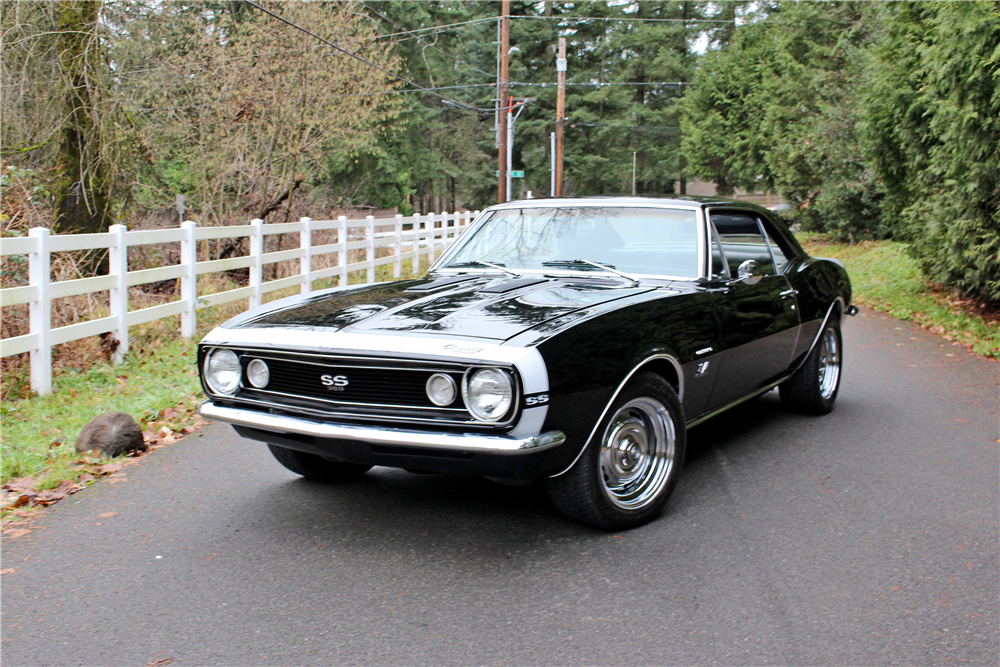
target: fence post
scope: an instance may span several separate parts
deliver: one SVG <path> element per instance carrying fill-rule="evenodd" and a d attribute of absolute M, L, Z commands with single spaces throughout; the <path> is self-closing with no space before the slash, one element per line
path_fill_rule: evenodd
<path fill-rule="evenodd" d="M 113 362 L 117 364 L 122 363 L 129 348 L 129 332 L 128 319 L 129 305 L 127 280 L 128 276 L 128 250 L 126 233 L 127 226 L 119 224 L 109 226 L 109 231 L 114 237 L 114 242 L 109 248 L 109 274 L 113 276 L 115 286 L 110 290 L 109 303 L 111 316 L 117 318 L 116 329 L 111 333 L 117 341 L 113 356 Z"/>
<path fill-rule="evenodd" d="M 305 281 L 302 285 L 301 292 L 303 294 L 309 293 L 312 289 L 311 263 L 312 253 L 312 219 L 309 217 L 302 217 L 301 220 L 305 228 L 300 232 L 300 246 L 304 252 L 303 256 L 300 261 L 300 273 L 305 276 Z"/>
<path fill-rule="evenodd" d="M 29 284 L 36 288 L 36 299 L 29 304 L 29 331 L 37 335 L 37 346 L 30 353 L 31 390 L 41 396 L 52 392 L 52 372 L 50 334 L 51 326 L 51 302 L 49 285 L 51 277 L 51 261 L 48 243 L 51 230 L 44 228 L 31 228 L 28 236 L 36 238 L 35 252 L 29 254 Z"/>
<path fill-rule="evenodd" d="M 184 221 L 181 225 L 183 236 L 181 243 L 181 251 L 180 262 L 184 269 L 184 273 L 181 277 L 181 301 L 185 303 L 185 309 L 181 314 L 181 335 L 185 338 L 191 338 L 195 336 L 197 331 L 197 250 L 196 223 L 192 221 Z"/>
<path fill-rule="evenodd" d="M 253 228 L 250 238 L 250 256 L 254 259 L 249 269 L 249 286 L 253 288 L 253 292 L 249 299 L 249 307 L 254 308 L 262 305 L 262 271 L 263 263 L 262 259 L 264 242 L 263 225 L 263 220 L 259 219 L 253 219 L 250 224 Z"/>
<path fill-rule="evenodd" d="M 348 256 L 347 247 L 347 218 L 344 214 L 338 217 L 340 225 L 338 232 L 338 240 L 340 247 L 338 254 L 338 264 L 340 268 L 339 287 L 346 287 L 348 283 L 347 260 Z"/>
<path fill-rule="evenodd" d="M 367 225 L 366 231 L 367 237 L 366 260 L 368 266 L 366 270 L 366 281 L 369 285 L 375 282 L 375 236 L 374 215 L 366 215 Z"/>
<path fill-rule="evenodd" d="M 428 216 L 429 240 L 429 266 L 433 264 L 435 260 L 435 253 L 436 219 L 434 213 L 429 213 Z"/>
<path fill-rule="evenodd" d="M 413 246 L 414 254 L 412 260 L 412 271 L 415 277 L 419 277 L 420 259 L 420 227 L 421 223 L 420 219 L 420 215 L 415 213 L 413 216 L 413 226 L 412 230 L 413 236 Z"/>
<path fill-rule="evenodd" d="M 395 217 L 394 227 L 395 243 L 395 255 L 393 273 L 393 277 L 397 279 L 401 277 L 401 267 L 402 261 L 401 257 L 402 253 L 402 214 L 396 214 Z"/>

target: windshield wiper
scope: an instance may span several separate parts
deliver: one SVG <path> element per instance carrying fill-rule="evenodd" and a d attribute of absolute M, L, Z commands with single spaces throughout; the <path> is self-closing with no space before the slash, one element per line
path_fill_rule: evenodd
<path fill-rule="evenodd" d="M 497 269 L 516 278 L 520 278 L 522 275 L 506 268 L 501 264 L 496 264 L 479 260 L 472 260 L 466 262 L 451 264 L 444 268 L 459 268 L 475 266 L 484 266 Z"/>
<path fill-rule="evenodd" d="M 572 260 L 556 260 L 543 262 L 542 266 L 578 266 L 587 265 L 611 272 L 627 279 L 633 282 L 633 286 L 638 286 L 641 282 L 636 278 L 617 270 L 613 265 L 603 264 L 584 259 L 574 259 Z"/>

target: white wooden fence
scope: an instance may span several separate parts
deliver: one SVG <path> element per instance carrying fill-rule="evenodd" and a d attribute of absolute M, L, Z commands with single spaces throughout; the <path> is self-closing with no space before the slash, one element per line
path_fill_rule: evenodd
<path fill-rule="evenodd" d="M 110 332 L 118 342 L 113 359 L 119 364 L 129 347 L 128 327 L 180 314 L 182 336 L 190 338 L 196 334 L 197 310 L 246 298 L 250 307 L 261 305 L 265 294 L 300 284 L 302 293 L 310 292 L 314 281 L 337 277 L 339 286 L 347 285 L 350 273 L 365 270 L 367 283 L 374 282 L 376 266 L 393 263 L 393 276 L 399 278 L 403 261 L 410 259 L 417 275 L 422 254 L 432 260 L 476 218 L 478 211 L 360 219 L 314 220 L 306 217 L 295 223 L 264 224 L 258 218 L 243 226 L 201 227 L 188 220 L 175 229 L 128 231 L 124 225 L 112 225 L 107 233 L 63 235 L 53 235 L 45 228 L 30 229 L 29 236 L 0 238 L 0 256 L 28 255 L 29 285 L 0 290 L 0 307 L 29 303 L 30 333 L 0 340 L 0 357 L 30 353 L 31 389 L 41 395 L 52 392 L 52 346 Z M 109 253 L 109 275 L 57 282 L 51 282 L 51 253 L 108 249 Z M 52 299 L 109 291 L 110 316 L 52 329 L 51 324 Z M 180 263 L 137 271 L 128 271 L 128 247 L 180 242 Z M 172 279 L 180 279 L 180 299 L 167 303 L 130 312 L 127 288 Z M 236 239 L 245 237 L 250 239 L 249 255 L 198 262 L 198 241 L 213 239 Z M 198 275 L 249 268 L 248 286 L 212 294 L 197 294 Z M 269 235 L 299 233 L 299 248 L 264 253 L 264 238 Z M 265 282 L 263 269 L 266 264 L 298 259 L 299 273 Z M 313 245 L 313 231 L 336 230 L 336 243 Z M 337 263 L 329 268 L 313 269 L 314 257 L 332 254 Z M 364 249 L 365 261 L 348 263 L 348 251 Z M 376 248 L 392 246 L 392 254 L 377 258 Z"/>

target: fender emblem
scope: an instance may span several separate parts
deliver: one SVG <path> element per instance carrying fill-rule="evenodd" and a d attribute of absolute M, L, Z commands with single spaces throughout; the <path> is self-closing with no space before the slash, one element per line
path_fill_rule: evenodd
<path fill-rule="evenodd" d="M 475 354 L 483 351 L 483 348 L 475 347 L 466 347 L 454 344 L 446 344 L 443 349 L 456 352 L 468 353 Z"/>

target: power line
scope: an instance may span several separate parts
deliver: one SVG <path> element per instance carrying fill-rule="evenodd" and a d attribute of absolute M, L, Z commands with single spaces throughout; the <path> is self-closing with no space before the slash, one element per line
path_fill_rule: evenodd
<path fill-rule="evenodd" d="M 624 17 L 580 17 L 553 15 L 552 16 L 536 15 L 512 15 L 510 19 L 530 19 L 549 20 L 572 21 L 615 21 L 638 22 L 670 22 L 689 23 L 694 22 L 723 23 L 736 23 L 736 21 L 731 19 L 682 19 L 660 18 Z"/>
<path fill-rule="evenodd" d="M 640 125 L 625 125 L 611 124 L 574 122 L 576 123 L 569 123 L 569 127 L 593 127 L 610 128 L 623 129 L 666 130 L 677 130 L 681 129 L 680 126 L 662 126 Z"/>
<path fill-rule="evenodd" d="M 441 54 L 451 58 L 457 63 L 490 77 L 494 76 L 494 74 L 480 69 L 463 61 L 458 57 L 452 54 L 446 52 L 436 46 L 425 41 L 422 36 L 416 35 L 417 30 L 398 33 L 396 35 L 412 34 L 415 39 Z M 361 5 L 379 16 L 389 23 L 398 28 L 403 28 L 397 23 L 383 13 L 362 2 Z M 379 37 L 387 37 L 392 35 L 382 35 Z M 451 24 L 456 26 L 465 24 L 460 23 L 458 24 Z M 450 26 L 436 26 L 439 27 L 452 27 Z M 488 20 L 496 20 L 492 18 Z"/>
<path fill-rule="evenodd" d="M 434 91 L 423 87 L 409 80 L 336 45 L 324 38 L 304 28 L 257 4 L 251 0 L 243 0 L 246 4 L 308 35 L 330 47 L 338 51 L 394 78 L 420 91 L 427 92 L 442 99 L 447 104 L 473 111 L 494 111 L 494 108 L 483 109 L 449 98 Z"/>
<path fill-rule="evenodd" d="M 452 24 L 448 24 L 426 28 L 420 28 L 394 33 L 378 35 L 376 39 L 387 38 L 402 35 L 414 35 L 418 32 L 443 31 L 447 29 L 484 22 L 495 21 L 501 17 L 495 16 L 465 21 Z M 398 27 L 400 26 L 377 11 L 362 2 L 361 4 L 370 10 L 381 15 L 384 18 Z"/>

